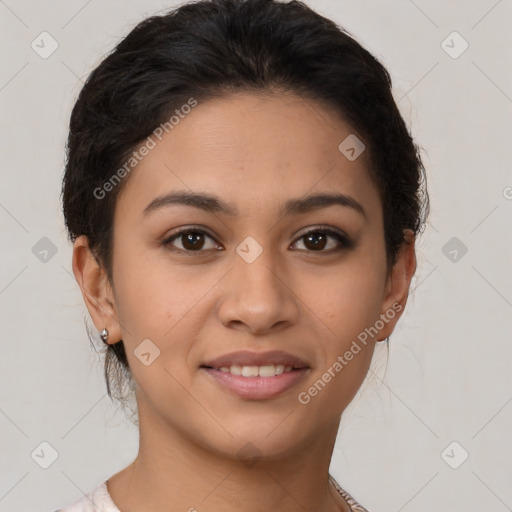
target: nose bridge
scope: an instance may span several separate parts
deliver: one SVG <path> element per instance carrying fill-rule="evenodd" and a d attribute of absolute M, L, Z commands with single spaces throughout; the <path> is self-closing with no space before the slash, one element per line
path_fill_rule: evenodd
<path fill-rule="evenodd" d="M 293 294 L 285 284 L 286 276 L 282 275 L 283 266 L 274 250 L 263 246 L 254 237 L 247 237 L 236 248 L 230 280 L 229 287 L 226 292 L 221 310 L 222 321 L 226 324 L 232 322 L 245 324 L 251 331 L 265 332 L 278 323 L 294 322 L 298 313 Z"/>
<path fill-rule="evenodd" d="M 262 300 L 268 293 L 267 300 L 274 300 L 270 295 L 281 295 L 281 288 L 278 267 L 281 268 L 274 249 L 267 245 L 262 245 L 253 236 L 248 236 L 236 247 L 235 268 L 235 278 L 242 291 L 249 291 L 251 295 L 263 294 Z M 267 237 L 265 244 L 268 244 L 269 237 Z"/>

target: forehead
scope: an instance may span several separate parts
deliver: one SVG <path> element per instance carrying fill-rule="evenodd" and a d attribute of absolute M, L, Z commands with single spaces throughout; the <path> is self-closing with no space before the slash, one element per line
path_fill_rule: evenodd
<path fill-rule="evenodd" d="M 161 140 L 152 135 L 154 146 L 131 173 L 118 202 L 130 202 L 130 210 L 143 211 L 146 205 L 158 195 L 176 190 L 188 190 L 210 192 L 240 206 L 239 211 L 258 207 L 315 192 L 340 192 L 358 197 L 371 209 L 371 202 L 379 199 L 367 169 L 367 155 L 364 151 L 357 159 L 350 161 L 340 150 L 338 145 L 355 132 L 341 116 L 317 102 L 286 94 L 260 94 L 238 93 L 198 104 L 187 114 L 175 118 L 178 122 L 160 136 Z"/>

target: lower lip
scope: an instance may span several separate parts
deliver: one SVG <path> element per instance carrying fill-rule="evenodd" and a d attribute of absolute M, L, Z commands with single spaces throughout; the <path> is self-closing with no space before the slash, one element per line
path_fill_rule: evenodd
<path fill-rule="evenodd" d="M 228 372 L 223 372 L 210 368 L 203 367 L 201 368 L 225 388 L 244 399 L 259 400 L 270 399 L 288 390 L 302 380 L 305 376 L 308 368 L 295 369 L 289 372 L 285 372 L 279 375 L 272 377 L 246 377 L 234 375 Z"/>

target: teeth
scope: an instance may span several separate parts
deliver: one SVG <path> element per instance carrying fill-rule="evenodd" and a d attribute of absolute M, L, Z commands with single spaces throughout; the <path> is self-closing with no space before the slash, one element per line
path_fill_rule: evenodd
<path fill-rule="evenodd" d="M 276 375 L 276 369 L 274 365 L 267 365 L 263 366 L 260 366 L 257 373 L 260 377 L 271 377 Z"/>
<path fill-rule="evenodd" d="M 275 365 L 253 366 L 247 366 L 233 365 L 229 367 L 222 367 L 218 369 L 224 373 L 231 373 L 232 375 L 236 375 L 246 377 L 272 377 L 283 373 L 292 371 L 293 366 Z"/>
<path fill-rule="evenodd" d="M 258 375 L 258 367 L 256 366 L 243 366 L 242 369 L 242 376 L 245 377 L 257 377 Z"/>

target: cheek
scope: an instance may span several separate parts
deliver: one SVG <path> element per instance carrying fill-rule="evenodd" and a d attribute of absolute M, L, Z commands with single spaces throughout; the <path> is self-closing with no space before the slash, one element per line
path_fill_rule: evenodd
<path fill-rule="evenodd" d="M 116 302 L 118 314 L 125 327 L 129 338 L 152 337 L 159 338 L 189 310 L 198 293 L 197 288 L 179 267 L 170 265 L 166 262 L 165 258 L 153 257 L 143 248 L 138 249 L 132 245 L 125 242 L 124 246 L 130 245 L 131 251 L 123 251 L 121 242 L 115 255 L 113 266 L 116 291 Z"/>
<path fill-rule="evenodd" d="M 324 286 L 318 290 L 315 302 L 317 311 L 327 318 L 326 323 L 339 338 L 347 341 L 354 338 L 367 327 L 374 324 L 379 317 L 384 286 L 383 267 L 376 265 L 370 265 L 360 262 L 340 269 L 339 272 L 325 280 Z"/>
<path fill-rule="evenodd" d="M 132 370 L 136 378 L 139 364 L 135 356 L 142 341 L 150 339 L 160 351 L 159 357 L 155 361 L 155 367 L 162 366 L 181 373 L 197 338 L 206 321 L 206 303 L 205 296 L 218 280 L 218 276 L 201 271 L 199 266 L 183 266 L 171 265 L 165 257 L 158 256 L 151 259 L 134 251 L 123 254 L 119 251 L 114 267 L 115 271 L 116 302 L 118 317 L 120 322 L 129 363 L 134 363 Z"/>
<path fill-rule="evenodd" d="M 145 260 L 137 258 L 134 253 L 127 256 L 119 256 L 115 265 L 116 301 L 118 317 L 121 327 L 126 354 L 131 371 L 140 391 L 146 395 L 147 399 L 165 402 L 169 395 L 178 394 L 183 391 L 177 383 L 187 381 L 186 369 L 183 363 L 187 356 L 196 334 L 190 330 L 189 315 L 198 292 L 178 273 L 174 276 L 154 262 L 150 264 L 140 264 Z M 185 325 L 189 328 L 186 337 L 180 335 Z"/>
<path fill-rule="evenodd" d="M 368 328 L 378 320 L 381 306 L 382 278 L 379 271 L 374 271 L 371 267 L 354 265 L 350 270 L 341 271 L 329 279 L 316 295 L 315 310 L 330 329 L 322 329 L 322 343 L 317 348 L 317 352 L 321 354 L 320 365 L 316 368 L 308 387 L 300 388 L 298 399 L 310 416 L 315 417 L 322 422 L 329 422 L 333 414 L 341 413 L 352 400 L 366 377 L 372 358 L 376 339 L 368 335 Z"/>

